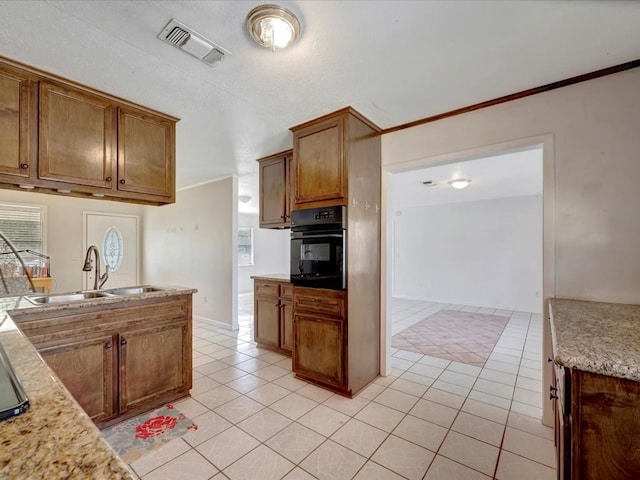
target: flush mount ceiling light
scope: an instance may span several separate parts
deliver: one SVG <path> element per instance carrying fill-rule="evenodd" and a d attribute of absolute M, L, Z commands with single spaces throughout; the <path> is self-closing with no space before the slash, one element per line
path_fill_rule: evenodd
<path fill-rule="evenodd" d="M 451 180 L 447 183 L 449 184 L 454 188 L 459 189 L 463 189 L 467 187 L 471 182 L 471 180 L 470 179 L 462 178 L 459 178 Z"/>
<path fill-rule="evenodd" d="M 265 4 L 252 9 L 247 16 L 246 25 L 250 35 L 256 43 L 264 47 L 269 47 L 274 53 L 276 48 L 284 48 L 295 42 L 300 33 L 300 23 L 294 14 L 290 11 L 277 5 L 269 4 Z"/>
<path fill-rule="evenodd" d="M 248 203 L 251 199 L 252 197 L 249 195 L 239 195 L 238 198 L 239 201 L 244 204 Z"/>

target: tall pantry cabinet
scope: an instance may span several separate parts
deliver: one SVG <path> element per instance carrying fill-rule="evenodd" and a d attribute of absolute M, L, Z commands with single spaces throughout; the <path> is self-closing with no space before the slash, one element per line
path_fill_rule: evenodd
<path fill-rule="evenodd" d="M 292 174 L 292 210 L 329 206 L 345 205 L 347 213 L 347 252 L 346 257 L 347 291 L 339 291 L 294 287 L 294 337 L 293 368 L 297 376 L 322 385 L 347 396 L 355 394 L 379 375 L 380 357 L 380 207 L 381 151 L 380 129 L 352 108 L 348 107 L 292 128 L 294 138 Z M 317 305 L 326 304 L 328 297 L 336 306 L 336 310 L 329 312 L 319 311 Z"/>

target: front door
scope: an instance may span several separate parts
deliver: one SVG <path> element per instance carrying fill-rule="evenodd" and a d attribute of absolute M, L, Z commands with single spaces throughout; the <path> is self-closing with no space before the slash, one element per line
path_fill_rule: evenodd
<path fill-rule="evenodd" d="M 91 244 L 96 246 L 100 254 L 100 270 L 101 276 L 106 270 L 106 265 L 109 265 L 109 278 L 102 288 L 124 287 L 138 285 L 138 228 L 139 220 L 137 216 L 112 214 L 92 212 L 85 212 L 85 252 Z M 95 275 L 95 268 L 84 276 L 84 288 L 93 288 Z"/>

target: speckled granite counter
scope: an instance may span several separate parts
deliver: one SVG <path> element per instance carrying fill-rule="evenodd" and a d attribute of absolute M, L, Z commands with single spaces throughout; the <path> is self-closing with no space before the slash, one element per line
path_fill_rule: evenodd
<path fill-rule="evenodd" d="M 33 304 L 21 297 L 0 297 L 0 340 L 8 355 L 9 359 L 25 390 L 30 402 L 30 409 L 23 414 L 0 422 L 0 479 L 57 479 L 62 478 L 85 479 L 131 479 L 136 478 L 126 465 L 104 439 L 97 428 L 44 362 L 33 346 L 11 319 L 10 311 L 21 308 L 34 308 Z M 35 307 L 44 310 L 77 309 L 100 303 L 129 302 L 152 296 L 166 296 L 178 293 L 194 293 L 194 289 L 175 288 L 171 290 L 114 298 L 98 298 L 70 304 L 60 304 Z"/>
<path fill-rule="evenodd" d="M 551 299 L 550 304 L 553 353 L 555 362 L 563 366 L 594 373 L 633 380 L 640 382 L 640 305 L 616 304 L 563 299 Z"/>
<path fill-rule="evenodd" d="M 275 281 L 281 283 L 290 283 L 290 274 L 266 274 L 264 275 L 257 275 L 249 277 L 255 280 L 266 281 Z"/>

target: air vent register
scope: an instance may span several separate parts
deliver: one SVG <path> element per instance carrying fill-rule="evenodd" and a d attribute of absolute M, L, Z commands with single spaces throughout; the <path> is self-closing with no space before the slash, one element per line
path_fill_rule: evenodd
<path fill-rule="evenodd" d="M 208 65 L 213 66 L 218 62 L 222 61 L 225 55 L 230 55 L 230 52 L 199 34 L 189 27 L 174 19 L 172 19 L 157 36 L 161 40 L 197 58 Z"/>

